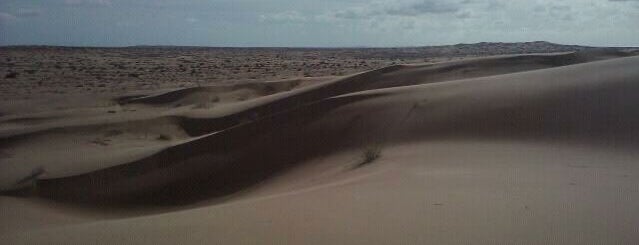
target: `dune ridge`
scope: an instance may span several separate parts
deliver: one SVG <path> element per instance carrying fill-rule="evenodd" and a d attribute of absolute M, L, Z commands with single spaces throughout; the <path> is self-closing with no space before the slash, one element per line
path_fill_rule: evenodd
<path fill-rule="evenodd" d="M 411 90 L 434 89 L 448 84 L 444 83 L 428 87 L 427 84 L 467 77 L 472 78 L 464 83 L 480 83 L 486 79 L 493 80 L 493 75 L 562 66 L 628 55 L 617 51 L 598 50 L 581 53 L 511 56 L 412 66 L 397 65 L 271 96 L 262 101 L 253 102 L 250 107 L 229 114 L 189 117 L 187 113 L 169 115 L 167 123 L 179 125 L 174 131 L 184 131 L 180 137 L 185 140 L 181 143 L 173 141 L 160 143 L 164 149 L 136 161 L 121 164 L 84 175 L 72 177 L 45 179 L 38 181 L 38 195 L 74 200 L 78 199 L 91 200 L 149 199 L 148 203 L 158 203 L 158 199 L 169 200 L 184 200 L 189 198 L 170 198 L 177 193 L 190 193 L 182 191 L 185 187 L 176 183 L 187 179 L 191 182 L 201 182 L 215 175 L 229 177 L 212 186 L 220 193 L 202 197 L 224 196 L 241 189 L 240 185 L 230 184 L 246 178 L 246 185 L 253 184 L 284 168 L 314 156 L 352 147 L 351 141 L 361 143 L 363 139 L 351 140 L 340 132 L 349 125 L 338 127 L 339 134 L 320 127 L 309 131 L 297 132 L 296 127 L 318 120 L 322 115 L 339 107 L 361 100 L 373 100 L 368 97 L 387 97 L 386 93 L 400 93 L 407 97 L 414 93 L 400 92 L 402 86 L 421 84 L 427 85 L 405 88 Z M 558 115 L 572 115 L 566 111 L 557 112 L 547 101 L 535 105 L 530 114 L 518 112 L 515 104 L 496 109 L 478 110 L 477 117 L 472 113 L 463 113 L 453 119 L 448 110 L 444 120 L 419 128 L 402 126 L 398 131 L 433 132 L 424 135 L 431 137 L 444 131 L 448 124 L 455 123 L 459 134 L 468 137 L 476 133 L 481 124 L 457 122 L 460 118 L 469 117 L 468 121 L 487 123 L 492 122 L 496 125 L 485 125 L 485 132 L 496 129 L 509 136 L 525 133 L 534 127 L 557 131 L 575 129 L 576 122 L 570 117 L 560 124 L 542 121 L 533 118 L 539 114 L 549 114 L 543 110 L 551 110 Z M 170 107 L 195 93 L 212 93 L 221 91 L 230 91 L 253 85 L 240 85 L 230 88 L 193 88 L 133 99 L 121 103 L 142 104 L 164 104 Z M 359 133 L 383 135 L 386 127 L 394 122 L 377 123 L 369 116 L 361 115 L 347 122 L 365 130 Z M 391 117 L 404 117 L 428 107 L 428 98 L 423 101 L 401 102 L 399 98 L 392 101 L 407 108 L 393 113 Z M 320 145 L 310 147 L 305 139 L 318 137 L 336 148 L 323 150 Z M 493 122 L 495 118 L 517 120 L 528 124 L 523 126 L 505 122 Z M 24 135 L 5 139 L 5 144 L 10 144 L 28 137 Z M 284 91 L 293 87 L 287 84 L 258 85 L 262 90 L 266 86 L 280 86 Z M 287 145 L 256 143 L 261 137 L 264 142 L 287 142 Z M 148 122 L 140 121 L 140 125 L 157 124 L 158 118 Z M 482 90 L 481 85 L 465 85 L 474 90 Z M 293 149 L 291 155 L 281 152 L 280 148 Z M 342 96 L 364 90 L 362 95 Z M 262 159 L 264 165 L 248 164 Z M 202 95 L 198 95 L 190 104 L 196 103 Z M 626 132 L 626 127 L 617 127 L 621 132 Z M 169 194 L 157 194 L 155 190 L 160 190 Z M 247 158 L 242 156 L 258 156 L 261 158 Z M 509 117 L 498 116 L 508 112 Z M 368 141 L 379 141 L 382 139 L 368 139 Z M 84 131 L 95 130 L 92 126 Z M 106 190 L 115 194 L 101 193 Z M 251 177 L 250 171 L 258 173 Z M 352 136 L 361 139 L 361 134 Z M 501 88 L 490 88 L 496 92 Z M 402 116 L 396 113 L 409 113 Z M 472 77 L 490 77 L 484 79 Z M 304 147 L 291 148 L 296 145 Z M 383 88 L 391 88 L 388 92 Z M 203 136 L 195 139 L 187 138 Z"/>

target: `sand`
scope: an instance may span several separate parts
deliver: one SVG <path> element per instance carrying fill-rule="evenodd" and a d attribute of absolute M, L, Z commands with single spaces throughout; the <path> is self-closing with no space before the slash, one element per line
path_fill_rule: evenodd
<path fill-rule="evenodd" d="M 165 91 L 150 95 L 122 98 L 69 98 L 68 101 L 104 101 L 112 104 L 59 109 L 17 110 L 0 118 L 1 153 L 0 162 L 0 187 L 6 194 L 0 197 L 0 239 L 11 244 L 88 244 L 140 243 L 159 244 L 393 244 L 633 244 L 639 242 L 639 171 L 637 147 L 639 140 L 639 57 L 616 50 L 591 50 L 573 53 L 495 56 L 436 63 L 395 65 L 342 77 L 322 79 L 301 86 L 295 79 L 238 86 L 222 85 Z"/>

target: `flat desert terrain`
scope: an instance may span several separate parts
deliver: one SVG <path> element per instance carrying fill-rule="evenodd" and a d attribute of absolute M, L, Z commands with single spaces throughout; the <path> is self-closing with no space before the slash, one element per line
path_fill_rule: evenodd
<path fill-rule="evenodd" d="M 0 242 L 8 244 L 546 244 L 639 244 L 639 51 L 629 48 L 595 48 L 535 42 L 531 43 L 487 43 L 407 48 L 355 48 L 331 49 L 156 47 L 100 48 L 0 47 L 0 214 Z"/>

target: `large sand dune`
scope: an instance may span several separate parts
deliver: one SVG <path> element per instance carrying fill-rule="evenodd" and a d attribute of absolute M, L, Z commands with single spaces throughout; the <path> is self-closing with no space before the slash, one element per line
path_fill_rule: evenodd
<path fill-rule="evenodd" d="M 0 239 L 13 244 L 51 243 L 56 244 L 141 242 L 159 244 L 210 243 L 233 244 L 333 244 L 425 244 L 633 244 L 639 242 L 639 154 L 636 150 L 639 138 L 639 57 L 613 50 L 590 50 L 574 53 L 503 56 L 430 64 L 398 65 L 348 76 L 315 81 L 293 80 L 232 86 L 203 87 L 115 99 L 119 102 L 102 107 L 71 108 L 57 111 L 26 111 L 0 117 L 0 188 L 8 195 L 0 197 L 2 221 Z"/>

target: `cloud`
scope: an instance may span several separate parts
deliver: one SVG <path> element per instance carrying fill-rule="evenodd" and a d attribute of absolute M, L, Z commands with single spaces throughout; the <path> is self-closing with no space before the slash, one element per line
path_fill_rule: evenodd
<path fill-rule="evenodd" d="M 427 14 L 452 13 L 459 11 L 460 7 L 459 3 L 437 0 L 422 0 L 422 1 L 385 10 L 385 13 L 389 15 L 406 16 L 415 16 Z"/>
<path fill-rule="evenodd" d="M 368 9 L 362 8 L 351 8 L 353 9 L 340 10 L 333 13 L 333 17 L 340 19 L 358 19 L 367 18 L 372 16 L 376 14 Z"/>
<path fill-rule="evenodd" d="M 308 20 L 308 18 L 297 11 L 284 11 L 286 12 L 274 13 L 275 14 L 260 15 L 259 18 L 260 22 L 281 22 L 279 23 L 286 22 L 304 22 Z"/>
<path fill-rule="evenodd" d="M 639 0 L 608 0 L 611 2 L 624 3 L 628 3 L 628 4 L 632 3 L 634 6 L 635 7 L 639 8 Z"/>
<path fill-rule="evenodd" d="M 17 19 L 17 17 L 11 14 L 3 12 L 0 12 L 0 24 L 15 20 Z"/>
<path fill-rule="evenodd" d="M 64 0 L 64 3 L 65 5 L 76 6 L 82 5 L 87 6 L 87 5 L 92 6 L 108 6 L 112 5 L 112 4 L 111 0 Z"/>
<path fill-rule="evenodd" d="M 472 17 L 473 16 L 472 12 L 468 11 L 463 11 L 465 12 L 460 12 L 456 14 L 456 17 L 460 19 L 467 19 Z"/>
<path fill-rule="evenodd" d="M 625 4 L 631 4 L 635 7 L 639 8 L 639 0 L 609 0 L 610 2 L 622 4 L 622 3 Z"/>
<path fill-rule="evenodd" d="M 26 9 L 22 8 L 17 10 L 16 15 L 18 17 L 35 17 L 39 16 L 43 14 L 43 11 L 39 9 Z"/>
<path fill-rule="evenodd" d="M 14 13 L 0 12 L 0 23 L 5 23 L 22 19 L 40 16 L 42 13 L 42 11 L 37 9 L 19 9 Z"/>
<path fill-rule="evenodd" d="M 413 17 L 434 14 L 439 14 L 456 13 L 460 11 L 463 5 L 474 2 L 469 0 L 459 1 L 433 0 L 422 0 L 416 1 L 412 1 L 401 1 L 389 3 L 387 2 L 378 2 L 371 4 L 347 9 L 339 10 L 333 13 L 333 17 L 341 19 L 364 19 L 387 16 L 388 17 Z"/>

